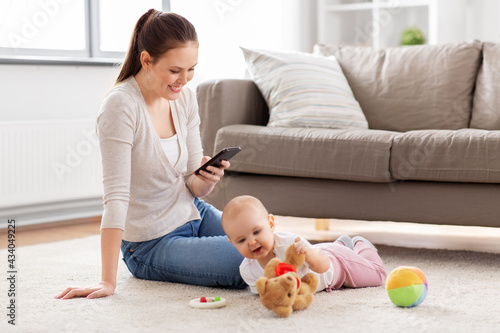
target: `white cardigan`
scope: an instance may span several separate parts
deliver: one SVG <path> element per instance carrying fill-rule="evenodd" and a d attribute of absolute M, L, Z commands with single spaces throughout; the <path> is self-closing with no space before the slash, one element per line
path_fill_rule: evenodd
<path fill-rule="evenodd" d="M 203 155 L 200 136 L 198 108 L 195 94 L 185 86 L 179 98 L 170 102 L 173 120 L 180 147 L 180 156 L 174 167 L 168 161 L 152 123 L 143 97 L 135 78 L 130 77 L 112 89 L 103 101 L 97 121 L 103 168 L 104 206 L 101 228 L 118 228 L 124 230 L 123 239 L 132 242 L 146 241 L 163 236 L 189 221 L 201 218 L 194 204 L 194 197 L 190 190 L 194 176 L 192 172 L 199 167 Z"/>

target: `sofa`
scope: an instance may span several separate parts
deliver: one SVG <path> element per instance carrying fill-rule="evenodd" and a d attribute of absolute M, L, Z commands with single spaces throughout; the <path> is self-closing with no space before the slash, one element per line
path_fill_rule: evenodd
<path fill-rule="evenodd" d="M 224 147 L 240 146 L 243 151 L 231 160 L 231 167 L 206 200 L 220 209 L 233 197 L 246 194 L 258 197 L 272 213 L 287 216 L 409 222 L 454 225 L 500 227 L 500 60 L 500 44 L 474 40 L 460 43 L 398 47 L 383 49 L 341 45 L 314 45 L 314 56 L 336 59 L 368 123 L 368 128 L 334 128 L 269 126 L 270 114 L 269 99 L 254 79 L 227 79 L 206 81 L 198 85 L 197 92 L 201 122 L 200 130 L 205 155 L 213 155 Z"/>

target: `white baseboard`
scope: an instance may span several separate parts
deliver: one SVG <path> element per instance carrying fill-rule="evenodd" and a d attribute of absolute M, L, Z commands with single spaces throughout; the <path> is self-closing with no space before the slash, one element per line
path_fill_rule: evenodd
<path fill-rule="evenodd" d="M 21 227 L 47 223 L 93 217 L 102 215 L 102 197 L 96 197 L 94 198 L 89 198 L 56 202 L 43 203 L 4 208 L 0 208 L 0 230 L 7 228 L 7 221 L 14 219 L 16 222 L 16 227 Z"/>

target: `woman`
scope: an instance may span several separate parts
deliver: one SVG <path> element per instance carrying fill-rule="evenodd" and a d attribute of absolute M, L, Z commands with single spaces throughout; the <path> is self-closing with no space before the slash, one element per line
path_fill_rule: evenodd
<path fill-rule="evenodd" d="M 192 173 L 210 157 L 203 157 L 199 129 L 199 119 L 195 94 L 183 86 L 192 79 L 198 56 L 197 34 L 192 24 L 180 15 L 162 12 L 151 9 L 140 18 L 135 27 L 128 52 L 114 87 L 104 100 L 98 118 L 98 130 L 103 164 L 104 208 L 101 226 L 101 245 L 102 275 L 101 282 L 94 286 L 85 288 L 68 288 L 55 298 L 66 299 L 74 297 L 95 298 L 112 295 L 115 291 L 120 245 L 124 260 L 131 273 L 138 278 L 211 286 L 221 286 L 231 288 L 246 288 L 238 269 L 243 258 L 228 241 L 221 226 L 221 212 L 198 198 L 209 194 L 231 164 L 223 160 L 221 168 L 211 167 L 196 176 Z"/>

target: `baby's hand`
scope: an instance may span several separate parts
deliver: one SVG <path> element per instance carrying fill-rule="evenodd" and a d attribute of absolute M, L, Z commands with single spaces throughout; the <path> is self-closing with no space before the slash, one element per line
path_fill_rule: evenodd
<path fill-rule="evenodd" d="M 311 270 L 317 273 L 324 273 L 329 269 L 330 265 L 330 261 L 325 251 L 315 248 L 309 245 L 308 241 L 302 240 L 299 236 L 295 240 L 294 248 L 296 253 L 305 255 L 305 260 Z"/>
<path fill-rule="evenodd" d="M 307 256 L 311 250 L 307 242 L 299 237 L 296 237 L 294 247 L 296 254 L 305 254 L 307 258 Z"/>

